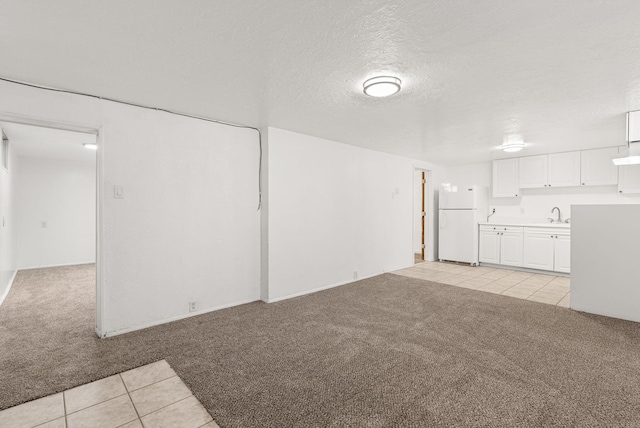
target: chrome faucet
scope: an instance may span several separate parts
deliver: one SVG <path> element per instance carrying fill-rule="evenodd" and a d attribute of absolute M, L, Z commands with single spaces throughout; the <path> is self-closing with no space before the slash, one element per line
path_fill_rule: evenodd
<path fill-rule="evenodd" d="M 558 207 L 554 207 L 551 212 L 553 215 L 553 213 L 556 209 L 558 212 L 558 216 L 557 220 L 554 221 L 558 223 L 562 222 L 561 216 L 561 212 L 559 208 Z"/>

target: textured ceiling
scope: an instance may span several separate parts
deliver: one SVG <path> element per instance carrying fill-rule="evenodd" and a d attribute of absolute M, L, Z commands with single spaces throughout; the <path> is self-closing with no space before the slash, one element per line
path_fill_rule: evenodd
<path fill-rule="evenodd" d="M 10 142 L 10 150 L 14 150 L 18 157 L 30 157 L 63 160 L 68 160 L 95 165 L 96 159 L 96 151 L 84 148 L 83 143 L 96 143 L 96 135 L 20 124 L 0 122 L 0 126 L 7 136 Z"/>
<path fill-rule="evenodd" d="M 409 1 L 255 0 L 251 1 L 87 0 L 1 0 L 0 5 L 0 76 L 100 95 L 253 126 L 272 126 L 447 165 L 504 157 L 496 148 L 508 134 L 521 134 L 529 146 L 521 155 L 625 144 L 624 112 L 640 108 L 640 2 L 636 0 L 547 0 L 525 1 L 503 0 Z M 388 99 L 374 99 L 361 94 L 362 81 L 378 73 L 390 73 L 403 79 L 403 91 Z"/>

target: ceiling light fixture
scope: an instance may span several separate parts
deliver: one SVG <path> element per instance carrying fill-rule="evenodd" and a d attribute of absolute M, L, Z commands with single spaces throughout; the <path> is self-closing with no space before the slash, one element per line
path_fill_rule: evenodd
<path fill-rule="evenodd" d="M 93 150 L 97 150 L 98 147 L 97 144 L 93 143 L 83 143 L 83 147 L 85 147 L 87 149 Z"/>
<path fill-rule="evenodd" d="M 501 149 L 505 152 L 516 152 L 521 150 L 525 147 L 525 143 L 522 141 L 513 141 L 509 142 L 505 142 L 501 147 Z"/>
<path fill-rule="evenodd" d="M 401 90 L 401 81 L 399 78 L 388 76 L 380 76 L 378 77 L 374 77 L 367 80 L 363 83 L 363 90 L 365 94 L 374 97 L 386 97 L 395 94 Z"/>

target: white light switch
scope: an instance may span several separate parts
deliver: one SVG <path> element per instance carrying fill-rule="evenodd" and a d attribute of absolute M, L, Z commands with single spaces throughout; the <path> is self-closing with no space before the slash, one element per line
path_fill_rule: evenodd
<path fill-rule="evenodd" d="M 124 186 L 120 185 L 115 185 L 114 188 L 114 198 L 123 199 L 124 199 Z"/>

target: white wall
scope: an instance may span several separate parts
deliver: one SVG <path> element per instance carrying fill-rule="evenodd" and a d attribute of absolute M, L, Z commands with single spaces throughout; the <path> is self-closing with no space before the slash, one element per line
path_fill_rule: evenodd
<path fill-rule="evenodd" d="M 16 224 L 15 243 L 16 268 L 20 269 L 95 262 L 96 177 L 95 164 L 75 161 L 20 157 L 20 167 L 17 178 L 18 186 L 17 198 L 15 202 Z M 42 228 L 42 222 L 46 222 L 46 228 Z"/>
<path fill-rule="evenodd" d="M 268 295 L 262 299 L 273 301 L 352 281 L 356 270 L 361 278 L 413 265 L 413 194 L 415 161 L 409 159 L 274 128 L 268 128 L 268 230 L 263 230 L 263 238 L 268 231 Z"/>
<path fill-rule="evenodd" d="M 103 250 L 102 276 L 103 280 L 102 334 L 109 335 L 188 316 L 188 301 L 196 301 L 201 312 L 256 300 L 260 297 L 260 227 L 258 210 L 258 138 L 254 130 L 231 127 L 101 100 L 25 87 L 0 81 L 0 116 L 5 120 L 34 120 L 64 124 L 68 127 L 101 129 L 101 147 L 97 155 L 102 157 L 102 223 L 99 231 Z M 114 184 L 124 185 L 125 199 L 113 199 Z"/>
<path fill-rule="evenodd" d="M 495 207 L 496 212 L 491 221 L 507 218 L 511 219 L 519 218 L 525 221 L 544 221 L 549 217 L 555 218 L 556 214 L 551 214 L 552 208 L 556 206 L 560 208 L 563 219 L 571 217 L 571 205 L 584 204 L 640 204 L 640 195 L 622 195 L 617 192 L 617 186 L 587 186 L 585 187 L 547 188 L 539 189 L 521 189 L 521 197 L 515 198 L 489 198 L 489 211 Z M 457 185 L 474 184 L 486 186 L 491 196 L 492 178 L 492 162 L 484 162 L 447 168 L 445 177 L 447 181 Z"/>
<path fill-rule="evenodd" d="M 16 174 L 19 170 L 18 160 L 13 149 L 10 142 L 8 171 L 0 166 L 0 304 L 7 292 L 16 271 L 14 252 L 14 236 L 15 230 L 14 221 L 16 218 L 14 214 L 14 209 L 17 186 Z"/>

